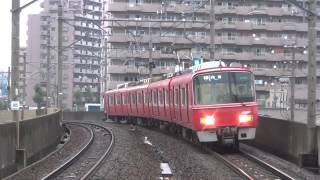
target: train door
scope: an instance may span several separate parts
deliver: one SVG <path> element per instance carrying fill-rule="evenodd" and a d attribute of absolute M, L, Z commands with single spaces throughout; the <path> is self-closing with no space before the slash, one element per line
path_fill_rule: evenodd
<path fill-rule="evenodd" d="M 132 94 L 130 93 L 129 92 L 127 97 L 128 103 L 128 112 L 129 116 L 132 115 L 132 111 L 133 113 L 132 108 L 132 103 L 131 98 Z"/>
<path fill-rule="evenodd" d="M 157 107 L 158 103 L 157 100 L 158 102 L 157 94 L 158 96 L 157 89 L 156 89 L 152 91 L 152 94 L 153 98 L 152 96 L 153 102 L 153 116 L 155 116 L 156 117 L 158 113 L 158 105 Z"/>
<path fill-rule="evenodd" d="M 175 98 L 174 87 L 173 85 L 171 89 L 170 87 L 170 111 L 172 119 L 172 121 L 175 121 L 176 120 L 175 111 Z"/>
<path fill-rule="evenodd" d="M 114 94 L 110 94 L 109 98 L 110 98 L 109 102 L 110 102 L 109 106 L 110 104 L 110 110 L 113 115 L 115 112 L 115 107 L 114 98 Z"/>
<path fill-rule="evenodd" d="M 165 92 L 165 111 L 166 115 L 167 119 L 166 117 L 167 120 L 171 120 L 170 111 L 170 104 L 169 106 L 170 102 L 170 100 L 169 91 L 170 93 L 169 89 L 166 89 Z"/>
<path fill-rule="evenodd" d="M 186 87 L 182 87 L 180 90 L 180 107 L 181 119 L 184 123 L 188 122 L 188 113 L 187 98 L 187 89 Z"/>
<path fill-rule="evenodd" d="M 162 95 L 161 100 L 162 98 L 161 102 L 162 100 L 162 115 L 165 119 L 166 115 L 166 98 L 165 100 L 166 96 L 166 92 L 165 88 L 162 88 Z"/>
<path fill-rule="evenodd" d="M 175 106 L 174 111 L 175 119 L 178 121 L 180 121 L 180 95 L 179 91 L 180 87 L 178 86 L 174 88 L 174 108 Z"/>

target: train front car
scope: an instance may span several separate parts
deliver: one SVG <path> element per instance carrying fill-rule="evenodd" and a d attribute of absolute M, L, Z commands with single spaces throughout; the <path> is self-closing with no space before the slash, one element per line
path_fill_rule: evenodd
<path fill-rule="evenodd" d="M 194 127 L 196 129 L 198 138 L 200 142 L 215 142 L 219 141 L 223 144 L 229 144 L 233 145 L 237 148 L 240 140 L 247 140 L 255 138 L 256 128 L 258 124 L 258 118 L 257 105 L 255 96 L 254 79 L 252 72 L 245 68 L 239 68 L 223 67 L 221 68 L 214 68 L 196 72 L 193 77 L 193 86 L 194 102 L 192 108 Z"/>

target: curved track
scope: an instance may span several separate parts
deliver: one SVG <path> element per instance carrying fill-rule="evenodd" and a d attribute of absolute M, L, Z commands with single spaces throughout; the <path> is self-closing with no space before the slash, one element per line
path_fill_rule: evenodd
<path fill-rule="evenodd" d="M 210 149 L 206 147 L 202 148 L 208 152 L 212 154 L 220 160 L 229 167 L 240 176 L 244 179 L 252 180 L 255 179 L 276 179 L 293 180 L 295 179 L 282 171 L 267 163 L 248 153 L 244 151 L 240 150 L 239 152 L 227 153 L 219 153 Z"/>
<path fill-rule="evenodd" d="M 70 122 L 66 122 L 64 124 L 81 126 L 90 129 L 91 136 L 90 140 L 77 154 L 72 157 L 58 168 L 54 170 L 46 176 L 42 178 L 42 180 L 53 179 L 53 178 L 64 179 L 76 178 L 77 179 L 88 179 L 101 164 L 103 161 L 110 153 L 114 144 L 114 137 L 112 131 L 102 126 L 96 124 L 90 123 Z M 110 135 L 110 142 L 108 146 L 104 149 L 105 151 L 101 153 L 102 155 L 98 158 L 94 157 L 90 157 L 94 153 L 100 154 L 93 150 L 90 153 L 90 149 L 95 149 L 93 148 L 102 149 L 96 145 L 98 144 L 102 145 L 99 142 L 95 143 L 96 139 L 105 139 L 105 135 Z M 81 169 L 82 172 L 74 170 L 76 169 Z M 82 167 L 84 163 L 87 167 Z"/>

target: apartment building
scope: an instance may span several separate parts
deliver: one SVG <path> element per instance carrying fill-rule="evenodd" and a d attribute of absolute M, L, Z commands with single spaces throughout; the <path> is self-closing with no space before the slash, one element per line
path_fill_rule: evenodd
<path fill-rule="evenodd" d="M 48 87 L 48 100 L 51 107 L 57 104 L 57 62 L 58 29 L 57 27 L 58 23 L 57 19 L 58 5 L 61 4 L 63 8 L 62 45 L 62 61 L 63 65 L 62 85 L 63 107 L 66 109 L 73 109 L 76 102 L 78 107 L 87 102 L 92 103 L 96 103 L 100 101 L 100 70 L 101 54 L 102 50 L 101 45 L 101 21 L 93 22 L 89 20 L 96 20 L 102 18 L 102 12 L 103 8 L 101 0 L 46 0 L 41 4 L 43 11 L 39 14 L 29 15 L 28 27 L 27 56 L 27 103 L 30 107 L 35 105 L 32 99 L 34 92 L 33 88 L 37 84 L 42 85 L 44 92 Z M 75 101 L 75 95 L 76 91 L 79 96 Z"/>
<path fill-rule="evenodd" d="M 106 18 L 110 20 L 105 24 L 108 36 L 105 47 L 107 63 L 107 69 L 108 89 L 113 89 L 118 84 L 127 81 L 132 81 L 148 76 L 148 70 L 145 65 L 151 60 L 157 65 L 152 74 L 159 74 L 173 71 L 174 66 L 182 62 L 189 63 L 192 58 L 198 58 L 202 57 L 206 60 L 211 60 L 209 51 L 211 39 L 210 32 L 210 1 L 200 0 L 186 0 L 182 1 L 172 0 L 108 0 L 106 6 Z M 257 98 L 262 107 L 267 106 L 267 98 L 269 104 L 275 104 L 270 97 L 270 89 L 274 89 L 289 78 L 294 67 L 297 86 L 307 86 L 307 32 L 308 28 L 306 14 L 294 6 L 283 1 L 277 0 L 214 0 L 214 56 L 216 60 L 221 60 L 227 63 L 237 62 L 249 67 L 253 70 L 256 76 Z M 297 97 L 302 99 L 296 99 L 297 103 L 306 103 L 307 96 L 306 92 L 297 91 Z M 300 1 L 302 5 L 306 6 L 306 1 Z M 154 21 L 149 24 L 149 20 Z M 287 85 L 285 88 L 291 89 Z"/>
<path fill-rule="evenodd" d="M 20 47 L 19 56 L 19 74 L 18 91 L 18 99 L 21 105 L 24 103 L 25 103 L 26 89 L 25 90 L 26 84 L 25 78 L 26 66 L 26 62 L 27 52 L 25 47 Z"/>

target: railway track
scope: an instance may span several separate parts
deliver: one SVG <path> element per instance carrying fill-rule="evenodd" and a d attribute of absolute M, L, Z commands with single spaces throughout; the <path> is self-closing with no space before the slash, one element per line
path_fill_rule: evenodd
<path fill-rule="evenodd" d="M 276 180 L 280 179 L 287 180 L 292 180 L 296 179 L 279 169 L 266 162 L 265 162 L 244 150 L 240 150 L 237 152 L 231 152 L 230 149 L 225 152 L 221 152 L 221 150 L 215 150 L 198 142 L 196 142 L 191 139 L 187 139 L 183 137 L 175 132 L 173 134 L 179 135 L 181 139 L 194 144 L 202 149 L 208 153 L 213 155 L 222 162 L 230 168 L 242 178 L 250 180 L 256 179 L 267 180 L 276 179 Z M 153 129 L 154 130 L 163 133 L 169 133 L 165 131 L 157 129 Z"/>
<path fill-rule="evenodd" d="M 55 178 L 60 179 L 68 179 L 72 178 L 81 179 L 88 179 L 97 169 L 107 157 L 110 153 L 114 144 L 114 137 L 112 131 L 102 126 L 95 124 L 91 123 L 69 122 L 64 123 L 70 125 L 75 125 L 85 127 L 89 129 L 91 136 L 90 140 L 77 154 L 73 156 L 67 161 L 57 168 L 46 175 L 42 180 L 53 179 Z M 106 136 L 110 136 L 110 144 L 100 142 L 105 140 Z"/>
<path fill-rule="evenodd" d="M 242 150 L 239 150 L 239 152 L 225 153 L 220 153 L 216 151 L 214 151 L 206 147 L 202 148 L 207 152 L 211 153 L 213 155 L 229 167 L 240 176 L 244 179 L 252 180 L 257 179 L 266 180 L 277 179 L 290 180 L 294 180 L 294 178 L 282 171 L 252 155 Z"/>

